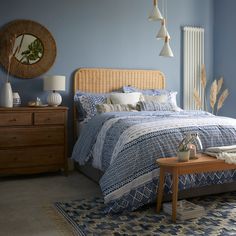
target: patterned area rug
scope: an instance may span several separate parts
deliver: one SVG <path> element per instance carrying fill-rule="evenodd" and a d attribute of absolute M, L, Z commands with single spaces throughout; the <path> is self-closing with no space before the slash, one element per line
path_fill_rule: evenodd
<path fill-rule="evenodd" d="M 82 200 L 77 200 L 64 203 L 59 202 L 55 203 L 56 208 L 66 219 L 73 227 L 77 235 L 103 235 L 133 235 L 131 236 L 140 235 L 144 236 L 151 235 L 188 235 L 195 236 L 204 235 L 213 236 L 222 235 L 220 236 L 236 235 L 236 192 L 224 194 L 191 199 L 190 201 L 194 203 L 205 207 L 206 213 L 203 217 L 182 222 L 180 221 L 175 224 L 171 222 L 170 216 L 163 213 L 159 214 L 155 213 L 155 205 L 146 207 L 134 212 L 130 212 L 117 215 L 106 215 L 103 211 L 104 208 L 103 199 L 97 198 Z"/>

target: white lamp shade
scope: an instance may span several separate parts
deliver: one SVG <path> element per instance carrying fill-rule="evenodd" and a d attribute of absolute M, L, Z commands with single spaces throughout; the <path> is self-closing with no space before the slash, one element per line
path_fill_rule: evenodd
<path fill-rule="evenodd" d="M 164 45 L 163 47 L 159 55 L 159 56 L 168 57 L 174 57 L 174 56 L 169 44 L 169 40 L 166 36 Z"/>
<path fill-rule="evenodd" d="M 159 39 L 163 39 L 164 41 L 167 36 L 169 40 L 170 38 L 170 36 L 168 32 L 166 26 L 164 18 L 162 21 L 161 27 L 158 33 L 157 34 L 156 38 Z"/>
<path fill-rule="evenodd" d="M 54 75 L 56 76 L 45 76 L 44 79 L 44 90 L 49 91 L 65 91 L 65 78 L 67 77 L 59 75 Z"/>
<path fill-rule="evenodd" d="M 149 21 L 158 21 L 163 19 L 163 17 L 157 5 L 154 5 L 153 9 L 150 14 L 148 18 Z"/>

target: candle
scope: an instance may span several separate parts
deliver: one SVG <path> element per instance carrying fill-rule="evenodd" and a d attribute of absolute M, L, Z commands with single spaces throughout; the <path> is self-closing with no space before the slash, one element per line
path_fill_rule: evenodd
<path fill-rule="evenodd" d="M 189 146 L 190 154 L 190 158 L 195 158 L 196 156 L 196 146 L 194 144 L 190 144 Z"/>

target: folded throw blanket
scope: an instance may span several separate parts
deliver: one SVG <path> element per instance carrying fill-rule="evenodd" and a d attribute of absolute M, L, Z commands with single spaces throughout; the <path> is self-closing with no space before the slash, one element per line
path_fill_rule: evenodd
<path fill-rule="evenodd" d="M 236 145 L 231 145 L 229 146 L 214 147 L 210 147 L 205 150 L 207 152 L 219 153 L 224 152 L 236 152 Z"/>
<path fill-rule="evenodd" d="M 216 157 L 216 158 L 221 160 L 225 160 L 226 163 L 231 164 L 236 164 L 236 145 L 232 145 L 230 146 L 212 147 L 207 148 L 204 153 L 206 153 L 208 155 Z"/>

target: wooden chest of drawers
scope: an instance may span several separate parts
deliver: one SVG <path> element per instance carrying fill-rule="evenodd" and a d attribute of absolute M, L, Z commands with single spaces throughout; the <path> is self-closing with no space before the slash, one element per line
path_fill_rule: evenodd
<path fill-rule="evenodd" d="M 69 110 L 65 107 L 27 108 L 20 107 L 18 108 L 0 108 L 0 174 L 19 174 L 36 173 L 63 170 L 67 173 L 67 110 Z"/>

